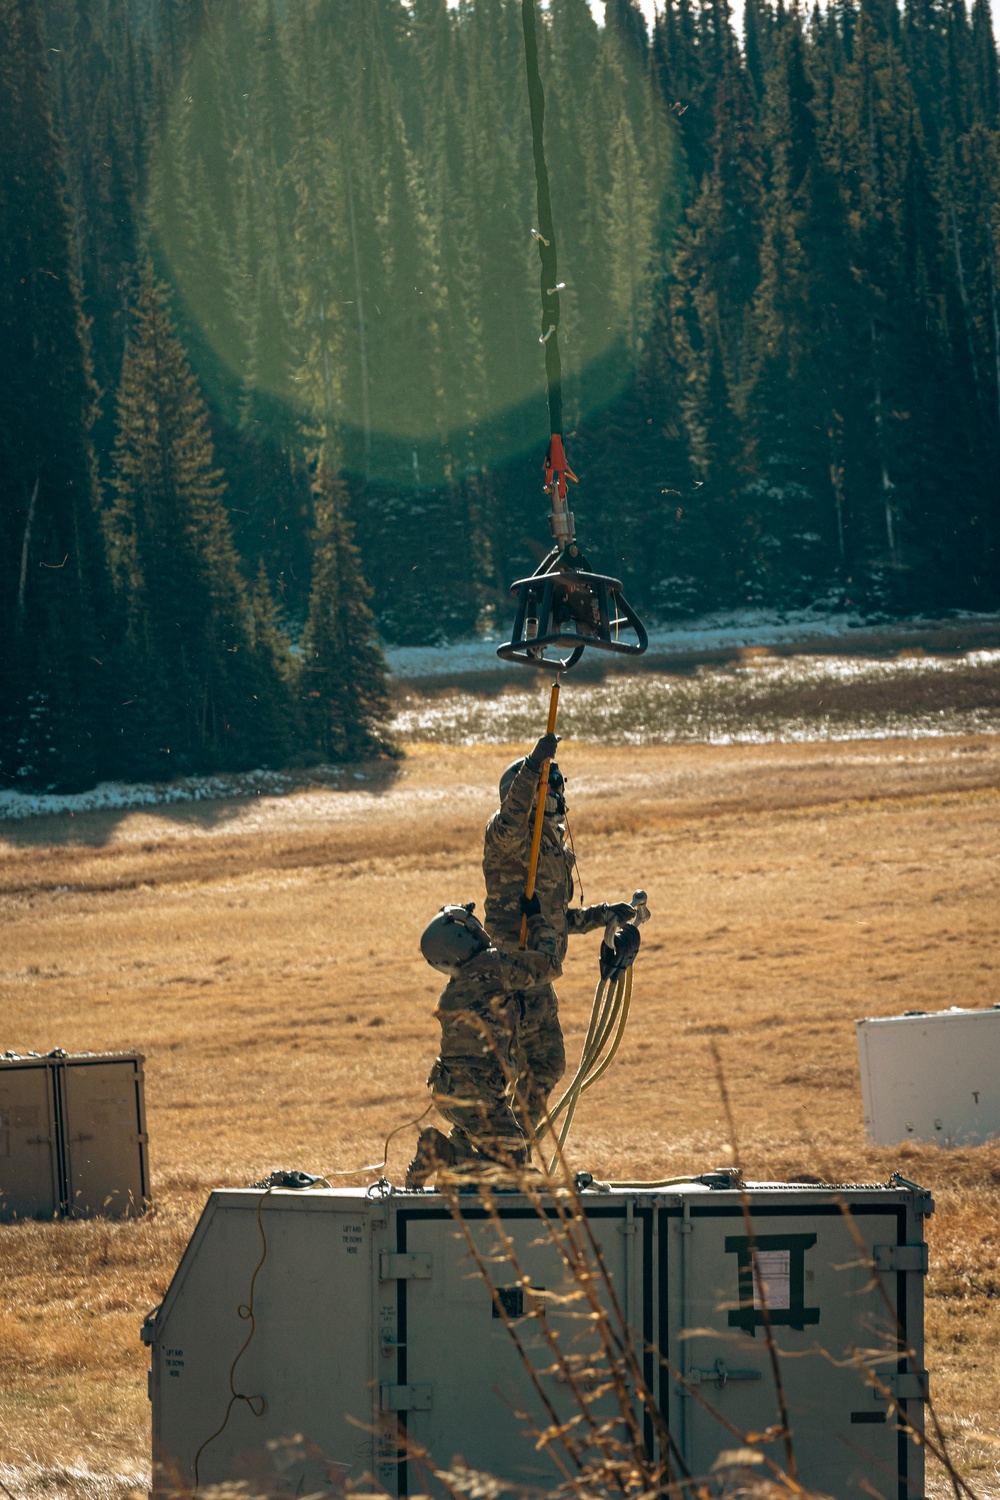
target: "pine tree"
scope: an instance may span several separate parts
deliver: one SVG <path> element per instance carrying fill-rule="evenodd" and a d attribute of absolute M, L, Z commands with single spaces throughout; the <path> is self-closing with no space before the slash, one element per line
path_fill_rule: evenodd
<path fill-rule="evenodd" d="M 988 0 L 973 0 L 972 11 L 973 89 L 973 108 L 976 119 L 990 130 L 996 130 L 1000 121 L 1000 75 L 997 46 Z"/>
<path fill-rule="evenodd" d="M 172 775 L 213 767 L 242 768 L 281 756 L 284 691 L 267 632 L 258 640 L 250 600 L 240 572 L 223 503 L 224 480 L 215 465 L 207 410 L 166 312 L 166 291 L 144 270 L 118 397 L 118 429 L 114 452 L 114 502 L 109 517 L 109 532 L 127 627 L 132 712 L 123 721 L 123 736 L 135 752 L 135 770 Z"/>
<path fill-rule="evenodd" d="M 728 59 L 717 89 L 711 168 L 704 175 L 698 196 L 679 235 L 673 265 L 671 341 L 687 377 L 682 384 L 681 413 L 688 435 L 692 467 L 698 476 L 698 489 L 686 502 L 690 530 L 698 531 L 706 554 L 701 567 L 714 595 L 746 602 L 745 553 L 751 540 L 741 497 L 745 461 L 744 444 L 736 409 L 736 396 L 745 375 L 748 320 L 760 272 L 763 166 L 751 98 L 739 61 L 719 36 L 716 43 Z"/>
<path fill-rule="evenodd" d="M 132 30 L 129 11 L 100 0 L 68 0 L 64 7 L 46 6 L 47 39 L 56 71 L 55 120 L 64 145 L 67 192 L 72 211 L 76 269 L 89 319 L 95 376 L 102 394 L 112 391 L 117 381 L 126 334 L 126 310 L 131 298 L 139 225 L 138 198 L 146 132 L 145 107 L 136 87 L 137 42 Z M 112 436 L 113 402 L 104 402 L 95 431 L 101 461 L 105 460 Z"/>
<path fill-rule="evenodd" d="M 34 787 L 86 785 L 107 766 L 106 725 L 113 678 L 113 628 L 107 565 L 97 514 L 96 473 L 91 438 L 95 396 L 68 213 L 62 190 L 62 161 L 52 121 L 41 29 L 34 0 L 0 0 L 0 325 L 3 329 L 3 358 L 0 362 L 0 468 L 5 502 L 0 513 L 0 604 L 4 659 L 0 699 L 0 770 L 14 784 Z"/>
<path fill-rule="evenodd" d="M 767 90 L 762 135 L 770 165 L 764 214 L 760 280 L 754 298 L 740 406 L 746 417 L 747 455 L 752 476 L 746 491 L 756 537 L 751 567 L 771 598 L 800 604 L 822 593 L 847 567 L 848 532 L 840 483 L 840 416 L 846 403 L 844 329 L 852 324 L 848 228 L 819 147 L 814 85 L 807 65 L 805 32 L 797 15 L 790 17 L 777 38 Z"/>
<path fill-rule="evenodd" d="M 711 161 L 711 142 L 713 134 L 716 78 L 704 53 L 692 0 L 665 0 L 654 30 L 652 53 L 654 74 L 666 108 L 675 116 L 682 145 L 695 187 L 699 184 Z"/>
<path fill-rule="evenodd" d="M 346 489 L 329 462 L 320 457 L 316 466 L 313 487 L 315 518 L 312 582 L 309 615 L 302 641 L 302 661 L 297 688 L 307 742 L 324 760 L 355 760 L 385 749 L 383 730 L 389 711 L 384 660 L 375 638 L 368 591 L 361 575 L 358 555 L 345 514 Z"/>
<path fill-rule="evenodd" d="M 232 29 L 227 25 L 227 7 L 206 9 L 181 87 L 166 103 L 157 150 L 152 161 L 146 215 L 146 236 L 158 274 L 174 291 L 174 315 L 182 342 L 216 415 L 216 424 L 237 422 L 239 398 L 248 363 L 246 318 L 240 314 L 245 302 L 246 281 L 239 255 L 238 176 L 230 166 L 236 156 L 233 139 L 238 129 L 231 69 L 234 62 Z"/>

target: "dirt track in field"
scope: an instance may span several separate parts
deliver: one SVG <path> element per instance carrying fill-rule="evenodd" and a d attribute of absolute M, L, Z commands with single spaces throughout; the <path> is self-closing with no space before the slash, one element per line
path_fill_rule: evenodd
<path fill-rule="evenodd" d="M 437 1042 L 431 1012 L 439 984 L 416 952 L 420 929 L 444 900 L 482 900 L 481 835 L 499 772 L 519 747 L 421 748 L 349 791 L 312 790 L 283 798 L 32 819 L 0 830 L 1 1050 L 138 1048 L 146 1054 L 150 1149 L 159 1216 L 113 1231 L 114 1254 L 96 1254 L 93 1225 L 0 1228 L 0 1249 L 12 1269 L 0 1299 L 0 1430 L 10 1462 L 51 1464 L 96 1441 L 119 1471 L 144 1462 L 148 1432 L 138 1317 L 161 1293 L 208 1187 L 249 1181 L 278 1164 L 325 1173 L 379 1160 L 385 1134 L 426 1107 L 423 1082 Z M 616 1066 L 580 1108 L 570 1150 L 576 1164 L 600 1175 L 656 1176 L 717 1166 L 729 1151 L 709 1044 L 718 1046 L 738 1120 L 740 1161 L 749 1176 L 828 1175 L 840 1180 L 883 1179 L 895 1166 L 937 1190 L 928 1324 L 937 1399 L 982 1494 L 1000 1494 L 996 1449 L 969 1434 L 998 1434 L 1000 1253 L 996 1211 L 1000 1148 L 944 1153 L 930 1147 L 865 1148 L 852 1021 L 859 1016 L 1000 1002 L 1000 738 L 986 737 L 837 744 L 612 749 L 567 743 L 561 750 L 586 901 L 625 897 L 645 886 L 653 913 L 637 968 L 634 1018 Z M 570 1058 L 580 1049 L 595 978 L 597 935 L 576 940 L 559 990 Z M 403 1131 L 390 1150 L 390 1174 L 399 1180 L 415 1131 Z"/>

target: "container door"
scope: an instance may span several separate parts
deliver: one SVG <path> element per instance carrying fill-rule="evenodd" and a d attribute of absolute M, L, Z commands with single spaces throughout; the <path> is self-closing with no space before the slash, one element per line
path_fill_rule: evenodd
<path fill-rule="evenodd" d="M 764 1326 L 763 1297 L 767 1302 L 791 1426 L 798 1480 L 807 1489 L 846 1498 L 874 1493 L 895 1499 L 908 1496 L 907 1471 L 914 1469 L 913 1447 L 900 1436 L 887 1399 L 868 1386 L 858 1362 L 868 1362 L 893 1394 L 918 1396 L 913 1377 L 898 1357 L 894 1332 L 900 1277 L 895 1274 L 872 1276 L 868 1259 L 876 1246 L 896 1247 L 900 1226 L 896 1211 L 855 1213 L 852 1220 L 869 1251 L 864 1255 L 839 1208 L 830 1204 L 797 1213 L 791 1207 L 754 1214 L 752 1245 L 740 1210 L 692 1210 L 687 1232 L 680 1217 L 669 1215 L 661 1241 L 669 1246 L 670 1356 L 674 1368 L 670 1396 L 671 1423 L 695 1475 L 710 1474 L 722 1454 L 741 1448 L 744 1434 L 764 1432 L 781 1421 Z M 785 1467 L 785 1445 L 781 1439 L 760 1445 L 758 1450 Z"/>
<path fill-rule="evenodd" d="M 146 1148 L 142 1104 L 141 1060 L 126 1056 L 117 1060 L 68 1058 L 63 1067 L 64 1119 L 69 1209 L 75 1217 L 96 1214 L 117 1218 L 141 1213 L 148 1191 L 145 1166 Z"/>
<path fill-rule="evenodd" d="M 60 1208 L 57 1132 L 54 1117 L 51 1067 L 46 1060 L 9 1061 L 0 1066 L 0 1219 L 29 1217 L 50 1218 L 57 1216 Z"/>
<path fill-rule="evenodd" d="M 593 1398 L 608 1372 L 591 1319 L 544 1222 L 529 1208 L 504 1208 L 502 1224 L 514 1247 L 508 1252 L 500 1242 L 496 1228 L 480 1209 L 466 1210 L 465 1223 L 517 1336 L 514 1342 L 466 1239 L 446 1211 L 398 1214 L 406 1251 L 430 1256 L 429 1275 L 401 1282 L 400 1387 L 406 1394 L 400 1424 L 404 1445 L 418 1444 L 439 1468 L 448 1467 L 457 1455 L 473 1468 L 517 1484 L 550 1486 L 561 1477 L 549 1455 L 535 1448 L 535 1436 L 553 1421 L 579 1415 L 581 1409 L 521 1286 L 522 1277 L 545 1293 L 546 1316 L 579 1388 Z M 626 1302 L 631 1243 L 623 1207 L 592 1216 L 590 1223 L 619 1296 Z M 400 1493 L 434 1490 L 427 1466 L 411 1460 L 401 1466 Z M 598 1395 L 586 1409 L 596 1424 L 613 1419 L 619 1408 L 614 1392 Z M 531 1365 L 545 1400 L 534 1386 L 527 1365 Z M 607 1305 L 607 1289 L 598 1282 L 602 1302 Z"/>
<path fill-rule="evenodd" d="M 343 1481 L 372 1472 L 372 1235 L 369 1204 L 338 1201 L 333 1194 L 278 1191 L 214 1194 L 157 1315 L 152 1360 L 154 1495 L 159 1500 L 204 1493 L 205 1487 L 240 1480 L 250 1495 L 285 1496 L 343 1495 Z"/>

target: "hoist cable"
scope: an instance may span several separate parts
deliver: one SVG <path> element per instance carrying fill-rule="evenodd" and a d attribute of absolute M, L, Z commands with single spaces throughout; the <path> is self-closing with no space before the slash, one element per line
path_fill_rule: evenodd
<path fill-rule="evenodd" d="M 534 0 L 522 0 L 521 8 L 537 199 L 538 229 L 535 235 L 540 257 L 541 339 L 544 349 L 550 425 L 550 435 L 562 435 L 562 405 L 561 364 L 558 343 L 560 312 L 556 245 L 549 182 L 544 150 L 544 94 L 539 68 Z"/>

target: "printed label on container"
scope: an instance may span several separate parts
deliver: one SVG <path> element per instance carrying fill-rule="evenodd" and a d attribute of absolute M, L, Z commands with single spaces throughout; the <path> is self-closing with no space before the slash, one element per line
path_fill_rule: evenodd
<path fill-rule="evenodd" d="M 753 1305 L 756 1310 L 761 1310 L 765 1302 L 770 1310 L 788 1310 L 791 1306 L 791 1251 L 787 1249 L 775 1250 L 756 1250 L 752 1252 L 753 1280 Z"/>

